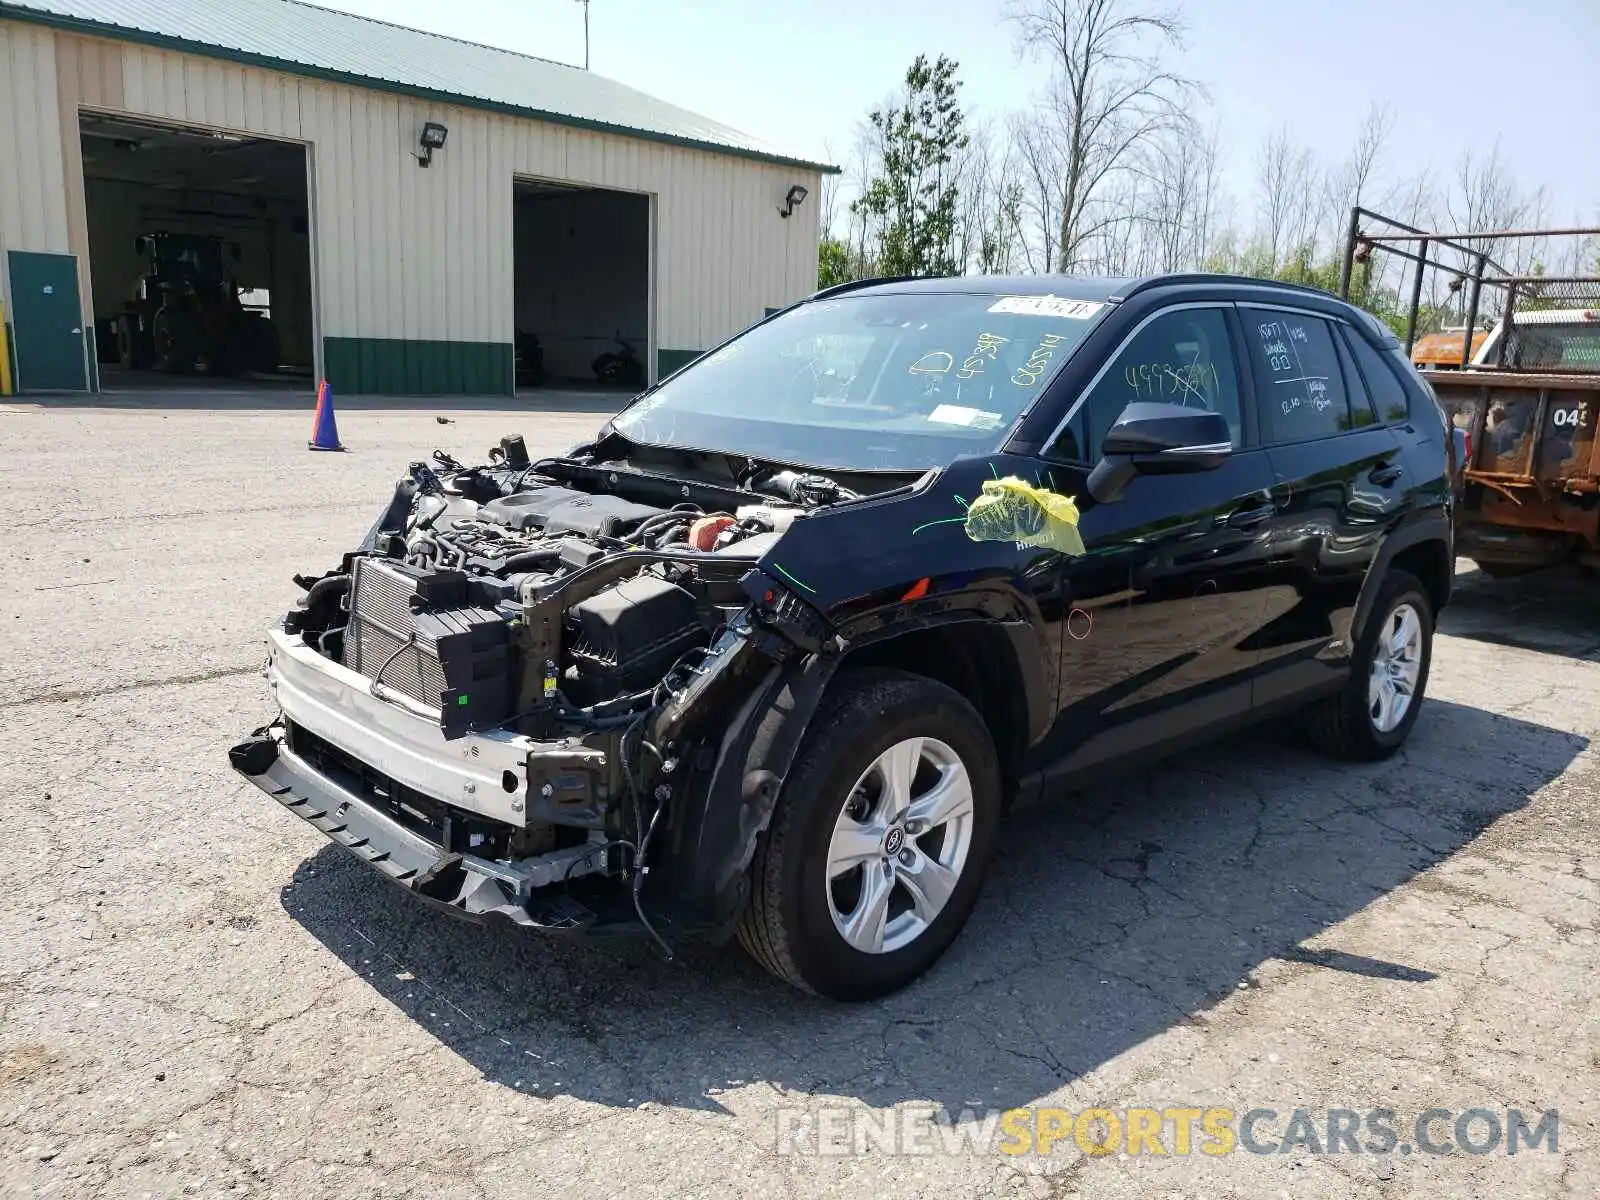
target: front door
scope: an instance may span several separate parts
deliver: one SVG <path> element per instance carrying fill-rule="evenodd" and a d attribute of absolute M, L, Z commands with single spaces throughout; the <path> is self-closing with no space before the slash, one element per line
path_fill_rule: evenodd
<path fill-rule="evenodd" d="M 1079 526 L 1088 553 L 1065 562 L 1069 613 L 1061 665 L 1061 714 L 1057 745 L 1072 749 L 1074 767 L 1134 750 L 1146 742 L 1166 741 L 1188 724 L 1204 725 L 1242 714 L 1248 709 L 1256 640 L 1265 621 L 1273 475 L 1266 453 L 1255 445 L 1236 351 L 1232 308 L 1226 305 L 1184 305 L 1159 311 L 1138 328 L 1097 379 L 1050 453 L 1085 464 L 1096 460 L 1105 432 L 1130 402 L 1153 401 L 1204 407 L 1228 417 L 1235 451 L 1219 468 L 1182 474 L 1136 476 L 1118 501 L 1086 504 Z"/>
<path fill-rule="evenodd" d="M 12 251 L 8 253 L 18 391 L 87 391 L 85 344 L 75 256 Z"/>

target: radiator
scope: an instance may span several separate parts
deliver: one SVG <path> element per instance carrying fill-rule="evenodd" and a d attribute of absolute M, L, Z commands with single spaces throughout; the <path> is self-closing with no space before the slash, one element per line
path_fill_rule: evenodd
<path fill-rule="evenodd" d="M 416 619 L 411 606 L 417 587 L 417 574 L 400 564 L 380 559 L 363 557 L 356 560 L 352 592 L 351 618 L 345 637 L 344 664 L 364 676 L 376 680 L 427 708 L 438 709 L 448 687 L 442 665 L 430 645 L 419 645 L 416 640 Z"/>

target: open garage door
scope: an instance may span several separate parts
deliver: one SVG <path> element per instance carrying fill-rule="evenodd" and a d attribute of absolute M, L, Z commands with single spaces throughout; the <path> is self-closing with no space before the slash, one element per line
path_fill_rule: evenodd
<path fill-rule="evenodd" d="M 104 389 L 193 386 L 202 379 L 226 380 L 228 387 L 302 383 L 313 374 L 315 356 L 306 154 L 301 144 L 145 123 L 129 118 L 83 113 L 80 118 L 96 352 Z"/>
<path fill-rule="evenodd" d="M 514 186 L 515 314 L 518 386 L 589 386 L 636 393 L 648 383 L 650 350 L 650 204 L 647 195 L 519 179 Z"/>

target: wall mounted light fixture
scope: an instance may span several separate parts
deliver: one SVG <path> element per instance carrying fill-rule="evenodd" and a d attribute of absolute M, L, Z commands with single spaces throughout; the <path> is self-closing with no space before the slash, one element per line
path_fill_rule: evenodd
<path fill-rule="evenodd" d="M 801 185 L 796 184 L 790 187 L 786 193 L 784 206 L 779 208 L 780 216 L 784 218 L 790 217 L 795 208 L 801 204 L 809 194 L 808 189 Z"/>
<path fill-rule="evenodd" d="M 419 140 L 422 152 L 415 155 L 421 168 L 428 168 L 431 164 L 433 152 L 444 147 L 448 132 L 447 127 L 440 123 L 429 121 L 424 123 Z"/>

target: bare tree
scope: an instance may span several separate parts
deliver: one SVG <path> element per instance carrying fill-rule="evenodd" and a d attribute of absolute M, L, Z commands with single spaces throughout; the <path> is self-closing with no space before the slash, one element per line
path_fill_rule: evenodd
<path fill-rule="evenodd" d="M 1197 177 L 1197 205 L 1193 225 L 1193 238 L 1192 265 L 1197 268 L 1203 268 L 1211 254 L 1216 231 L 1218 213 L 1222 202 L 1222 166 L 1220 150 L 1220 124 L 1215 122 L 1200 144 Z"/>
<path fill-rule="evenodd" d="M 1542 187 L 1527 193 L 1522 191 L 1503 156 L 1498 138 L 1486 152 L 1468 147 L 1457 160 L 1441 196 L 1435 200 L 1438 211 L 1433 223 L 1447 227 L 1450 232 L 1467 233 L 1512 229 L 1542 214 L 1547 195 Z M 1531 269 L 1531 255 L 1540 249 L 1532 240 L 1495 238 L 1471 239 L 1470 247 L 1516 275 Z M 1472 269 L 1472 256 L 1455 254 L 1447 257 L 1464 270 Z M 1497 312 L 1499 295 L 1497 288 L 1489 302 L 1488 316 Z M 1430 300 L 1436 300 L 1437 283 L 1429 286 Z"/>
<path fill-rule="evenodd" d="M 1532 198 L 1521 193 L 1496 141 L 1485 154 L 1468 147 L 1457 160 L 1450 186 L 1444 197 L 1444 208 L 1450 224 L 1461 232 L 1508 228 L 1518 223 L 1529 209 Z"/>
<path fill-rule="evenodd" d="M 879 174 L 884 151 L 882 131 L 868 120 L 858 122 L 852 146 L 852 157 L 847 177 L 851 189 L 858 198 L 870 181 Z M 881 228 L 875 228 L 873 220 L 854 203 L 847 208 L 849 214 L 846 240 L 854 257 L 857 270 L 865 274 L 874 270 L 882 232 Z"/>
<path fill-rule="evenodd" d="M 1442 201 L 1444 220 L 1453 231 L 1465 233 L 1509 229 L 1521 224 L 1545 203 L 1545 193 L 1542 187 L 1531 193 L 1522 193 L 1503 156 L 1497 139 L 1486 153 L 1467 148 L 1457 161 Z M 1505 239 L 1490 238 L 1476 240 L 1473 248 L 1498 259 L 1508 247 Z M 1506 268 L 1516 271 L 1517 263 L 1505 262 Z"/>
<path fill-rule="evenodd" d="M 969 142 L 958 160 L 960 207 L 957 236 L 957 256 L 966 269 L 988 274 L 1013 272 L 1021 254 L 1023 189 L 1019 171 L 1018 157 L 1009 143 L 1005 128 L 991 120 L 975 121 Z"/>
<path fill-rule="evenodd" d="M 1026 114 L 1012 114 L 1009 126 L 1023 191 L 1022 212 L 1026 225 L 1020 240 L 1021 257 L 1029 273 L 1049 272 L 1058 261 L 1057 248 L 1061 225 L 1063 168 L 1058 144 Z"/>
<path fill-rule="evenodd" d="M 1215 131 L 1204 139 L 1191 121 L 1152 137 L 1139 153 L 1137 171 L 1145 185 L 1140 191 L 1139 222 L 1146 247 L 1143 260 L 1147 270 L 1172 271 L 1199 266 L 1203 259 L 1209 236 L 1219 172 Z"/>
<path fill-rule="evenodd" d="M 1137 172 L 1118 173 L 1106 182 L 1101 203 L 1107 214 L 1117 214 L 1116 218 L 1100 221 L 1080 243 L 1077 267 L 1089 273 L 1116 276 L 1148 274 L 1153 270 L 1145 215 L 1152 205 L 1146 193 L 1152 190 Z"/>
<path fill-rule="evenodd" d="M 842 177 L 835 174 L 824 174 L 821 179 L 821 193 L 819 201 L 820 235 L 824 239 L 840 237 L 841 232 L 838 227 L 838 220 L 841 203 Z M 831 142 L 825 141 L 823 145 L 825 159 L 830 162 L 834 162 L 834 152 Z"/>
<path fill-rule="evenodd" d="M 1258 150 L 1256 161 L 1256 184 L 1258 204 L 1257 236 L 1267 272 L 1275 271 L 1293 254 L 1304 252 L 1307 236 L 1315 216 L 1314 198 L 1316 169 L 1309 150 L 1297 144 L 1289 127 L 1285 125 L 1267 135 Z"/>
<path fill-rule="evenodd" d="M 1341 219 L 1354 207 L 1370 201 L 1378 179 L 1381 161 L 1394 127 L 1395 117 L 1393 109 L 1389 105 L 1373 101 L 1358 129 L 1355 141 L 1349 154 L 1342 164 L 1328 176 L 1328 188 L 1333 205 Z"/>
<path fill-rule="evenodd" d="M 1077 266 L 1084 244 L 1123 216 L 1096 210 L 1097 197 L 1111 177 L 1129 168 L 1132 151 L 1150 136 L 1182 119 L 1185 101 L 1200 88 L 1168 68 L 1163 55 L 1181 47 L 1183 28 L 1177 9 L 1148 8 L 1148 0 L 1011 0 L 1005 14 L 1017 27 L 1023 51 L 1048 61 L 1053 77 L 1048 102 L 1035 135 L 1051 138 L 1059 181 L 1049 202 L 1056 222 L 1052 260 L 1056 270 L 1066 272 Z M 1035 145 L 1028 156 L 1033 170 L 1044 165 L 1046 158 Z M 1042 187 L 1035 204 L 1042 209 Z"/>
<path fill-rule="evenodd" d="M 968 143 L 955 163 L 959 181 L 959 203 L 956 256 L 966 269 L 986 274 L 1010 271 L 1017 237 L 1014 204 L 1008 213 L 1008 202 L 1014 189 L 1012 156 L 1003 130 L 993 120 L 981 119 L 973 122 Z"/>

